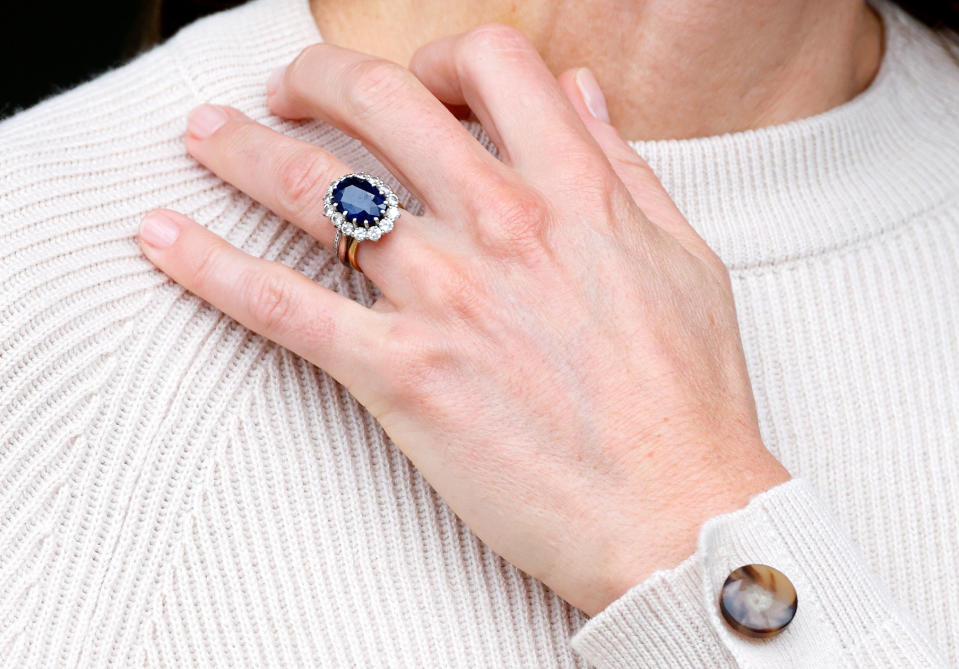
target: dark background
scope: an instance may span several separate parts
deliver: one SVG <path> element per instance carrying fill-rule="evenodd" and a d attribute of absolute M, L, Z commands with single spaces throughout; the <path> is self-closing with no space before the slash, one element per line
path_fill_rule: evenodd
<path fill-rule="evenodd" d="M 0 0 L 0 62 L 3 66 L 0 82 L 0 119 L 61 90 L 65 90 L 131 58 L 141 50 L 171 35 L 180 27 L 200 16 L 242 3 L 243 0 Z M 959 0 L 900 0 L 900 4 L 929 24 L 939 27 L 959 28 Z"/>
<path fill-rule="evenodd" d="M 146 25 L 145 12 L 151 5 L 137 0 L 4 0 L 0 15 L 0 61 L 3 65 L 0 87 L 0 117 L 6 116 L 60 90 L 66 89 L 130 58 L 139 48 L 138 38 L 141 27 Z"/>
<path fill-rule="evenodd" d="M 4 66 L 0 78 L 0 119 L 56 93 L 68 89 L 130 59 L 143 49 L 171 35 L 180 27 L 203 15 L 241 4 L 241 0 L 110 0 L 0 0 L 0 62 Z"/>

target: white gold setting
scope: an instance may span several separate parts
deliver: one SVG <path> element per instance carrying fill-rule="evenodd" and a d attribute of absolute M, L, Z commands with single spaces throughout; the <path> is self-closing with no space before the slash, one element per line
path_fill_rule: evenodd
<path fill-rule="evenodd" d="M 334 180 L 330 185 L 324 198 L 324 204 L 323 213 L 343 235 L 354 238 L 359 241 L 364 240 L 376 241 L 383 235 L 391 231 L 401 211 L 398 205 L 398 198 L 388 185 L 379 178 L 366 173 L 357 172 L 345 175 Z M 333 194 L 338 185 L 346 179 L 352 177 L 362 179 L 374 187 L 384 197 L 384 203 L 378 205 L 380 209 L 380 215 L 374 218 L 372 223 L 359 221 L 354 217 L 348 219 L 333 200 Z"/>

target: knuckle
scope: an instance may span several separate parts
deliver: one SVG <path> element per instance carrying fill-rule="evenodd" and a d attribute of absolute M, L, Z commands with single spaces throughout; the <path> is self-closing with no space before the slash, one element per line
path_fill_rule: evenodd
<path fill-rule="evenodd" d="M 418 324 L 399 324 L 392 328 L 386 341 L 380 352 L 382 368 L 389 387 L 397 397 L 406 402 L 415 401 L 424 401 L 431 396 L 431 391 L 444 376 L 451 362 L 450 352 Z"/>
<path fill-rule="evenodd" d="M 294 313 L 293 294 L 288 283 L 272 271 L 248 271 L 240 281 L 242 300 L 247 306 L 250 316 L 258 328 L 262 328 L 264 332 L 272 332 L 286 326 L 290 317 Z"/>
<path fill-rule="evenodd" d="M 483 289 L 483 284 L 469 267 L 462 263 L 456 263 L 447 261 L 434 266 L 429 279 L 438 296 L 438 300 L 443 306 L 444 312 L 464 321 L 474 322 L 491 313 L 487 297 Z"/>
<path fill-rule="evenodd" d="M 542 196 L 530 189 L 508 185 L 495 186 L 481 201 L 483 205 L 476 215 L 477 223 L 476 229 L 481 236 L 480 243 L 486 247 L 510 255 L 541 247 L 545 242 L 544 237 L 549 218 L 549 210 Z"/>
<path fill-rule="evenodd" d="M 725 291 L 732 292 L 732 277 L 729 268 L 719 255 L 715 251 L 699 238 L 695 238 L 685 242 L 679 242 L 691 260 L 698 266 L 708 279 L 715 280 Z"/>
<path fill-rule="evenodd" d="M 255 123 L 243 121 L 231 121 L 218 131 L 224 139 L 225 153 L 237 159 L 244 160 L 255 156 L 255 148 L 257 144 L 257 133 L 259 129 Z"/>
<path fill-rule="evenodd" d="M 724 286 L 731 289 L 732 285 L 732 281 L 731 274 L 728 267 L 719 255 L 710 249 L 706 255 L 707 263 Z"/>
<path fill-rule="evenodd" d="M 222 247 L 218 244 L 209 244 L 201 253 L 199 259 L 194 268 L 192 280 L 194 291 L 201 295 L 207 293 L 212 287 L 213 277 L 217 276 L 221 266 L 222 256 Z"/>
<path fill-rule="evenodd" d="M 479 26 L 470 31 L 464 38 L 464 55 L 471 56 L 478 52 L 490 52 L 500 54 L 528 54 L 534 50 L 531 43 L 522 32 L 515 28 L 503 24 L 492 23 Z"/>
<path fill-rule="evenodd" d="M 412 75 L 407 69 L 395 63 L 384 60 L 364 60 L 355 63 L 346 69 L 345 78 L 347 89 L 346 99 L 351 115 L 361 120 L 369 117 L 378 111 L 387 107 L 384 105 L 395 98 L 401 99 L 410 89 L 414 83 Z"/>
<path fill-rule="evenodd" d="M 312 151 L 295 152 L 281 164 L 278 177 L 278 200 L 285 209 L 296 217 L 304 216 L 314 208 L 319 208 L 331 180 L 328 163 L 317 153 Z"/>
<path fill-rule="evenodd" d="M 572 150 L 562 156 L 574 155 L 566 162 L 570 167 L 565 174 L 555 179 L 557 187 L 575 192 L 584 209 L 590 209 L 594 207 L 606 207 L 613 199 L 624 196 L 629 197 L 627 190 L 619 176 L 604 158 L 595 156 L 590 152 Z"/>
<path fill-rule="evenodd" d="M 702 244 L 705 247 L 704 256 L 708 264 L 713 268 L 723 273 L 728 273 L 728 268 L 720 256 L 714 250 L 704 243 Z"/>
<path fill-rule="evenodd" d="M 538 237 L 546 222 L 547 215 L 545 205 L 538 197 L 525 194 L 517 194 L 497 206 L 494 211 L 500 227 L 512 241 L 519 241 L 532 237 Z"/>
<path fill-rule="evenodd" d="M 650 165 L 634 150 L 625 150 L 621 153 L 617 153 L 612 162 L 619 168 L 641 178 L 651 180 L 658 183 L 658 178 Z"/>
<path fill-rule="evenodd" d="M 319 55 L 318 51 L 323 48 L 323 44 L 313 44 L 301 50 L 287 66 L 284 75 L 284 86 L 288 93 L 295 97 L 300 95 L 306 88 L 311 79 L 310 72 Z"/>
<path fill-rule="evenodd" d="M 219 160 L 224 162 L 228 161 L 238 165 L 253 165 L 262 160 L 263 147 L 263 128 L 256 121 L 240 118 L 228 120 L 221 128 L 216 131 L 217 141 L 220 147 L 219 153 Z"/>
<path fill-rule="evenodd" d="M 400 395 L 408 400 L 425 400 L 430 397 L 429 389 L 438 387 L 448 361 L 448 356 L 438 347 L 420 343 L 413 351 L 407 351 L 407 356 L 402 365 L 395 368 L 393 374 L 394 386 Z"/>

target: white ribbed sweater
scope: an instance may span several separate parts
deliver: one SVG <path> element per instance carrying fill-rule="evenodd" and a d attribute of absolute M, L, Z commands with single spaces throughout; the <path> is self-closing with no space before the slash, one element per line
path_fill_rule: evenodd
<path fill-rule="evenodd" d="M 942 666 L 959 662 L 959 65 L 932 34 L 891 6 L 882 5 L 888 48 L 875 83 L 853 101 L 813 118 L 756 131 L 695 140 L 636 143 L 690 220 L 731 269 L 744 344 L 767 446 L 797 478 L 753 498 L 747 508 L 709 520 L 695 555 L 639 585 L 591 620 L 488 550 L 447 508 L 362 407 L 322 371 L 232 321 L 170 281 L 140 254 L 134 237 L 141 214 L 161 205 L 185 212 L 250 253 L 281 261 L 368 305 L 378 294 L 364 277 L 344 270 L 326 249 L 213 176 L 187 156 L 181 139 L 188 111 L 201 100 L 230 104 L 283 131 L 327 147 L 358 169 L 387 174 L 357 142 L 320 123 L 293 124 L 270 117 L 263 102 L 266 75 L 319 37 L 305 0 L 260 0 L 199 22 L 131 63 L 0 123 L 0 666 L 11 667 L 82 666 L 274 666 L 521 667 L 583 666 L 727 667 Z M 730 568 L 751 562 L 772 563 L 791 577 L 799 592 L 798 616 L 782 635 L 762 643 L 732 636 L 717 614 L 716 591 Z"/>

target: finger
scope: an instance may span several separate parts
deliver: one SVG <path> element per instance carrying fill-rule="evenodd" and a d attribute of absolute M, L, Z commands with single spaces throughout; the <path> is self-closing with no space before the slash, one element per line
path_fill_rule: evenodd
<path fill-rule="evenodd" d="M 323 212 L 325 195 L 332 180 L 353 171 L 334 155 L 314 145 L 291 138 L 256 122 L 231 107 L 200 105 L 190 116 L 185 142 L 188 150 L 199 162 L 282 217 L 301 228 L 331 249 L 336 229 Z M 400 304 L 411 298 L 407 276 L 428 261 L 423 256 L 424 247 L 419 235 L 423 225 L 422 219 L 404 211 L 396 223 L 396 229 L 376 240 L 362 241 L 357 248 L 357 263 L 368 277 L 381 288 L 384 295 Z"/>
<path fill-rule="evenodd" d="M 455 117 L 406 69 L 394 63 L 330 44 L 316 44 L 306 49 L 279 75 L 272 78 L 268 91 L 271 111 L 288 118 L 314 118 L 326 121 L 359 138 L 428 209 L 443 216 L 458 212 L 464 196 L 489 174 L 504 171 L 506 167 L 480 145 Z"/>
<path fill-rule="evenodd" d="M 647 218 L 675 238 L 689 251 L 700 257 L 713 252 L 680 211 L 650 167 L 620 135 L 614 126 L 609 123 L 603 94 L 593 74 L 586 67 L 564 71 L 558 78 L 559 83 L 585 126 L 610 161 L 615 171 Z"/>
<path fill-rule="evenodd" d="M 554 77 L 533 46 L 521 32 L 503 25 L 489 24 L 459 35 L 451 36 L 429 43 L 414 53 L 409 68 L 437 98 L 450 105 L 468 105 L 496 144 L 502 159 L 523 173 L 546 173 L 554 175 L 572 161 L 581 163 L 595 157 L 595 146 Z"/>
<path fill-rule="evenodd" d="M 360 376 L 370 370 L 363 369 L 370 351 L 379 347 L 385 332 L 386 321 L 383 315 L 315 283 L 303 275 L 282 264 L 250 256 L 185 216 L 169 210 L 156 210 L 143 217 L 138 238 L 141 250 L 160 269 L 175 281 L 244 325 L 316 364 L 348 388 L 354 389 Z"/>

